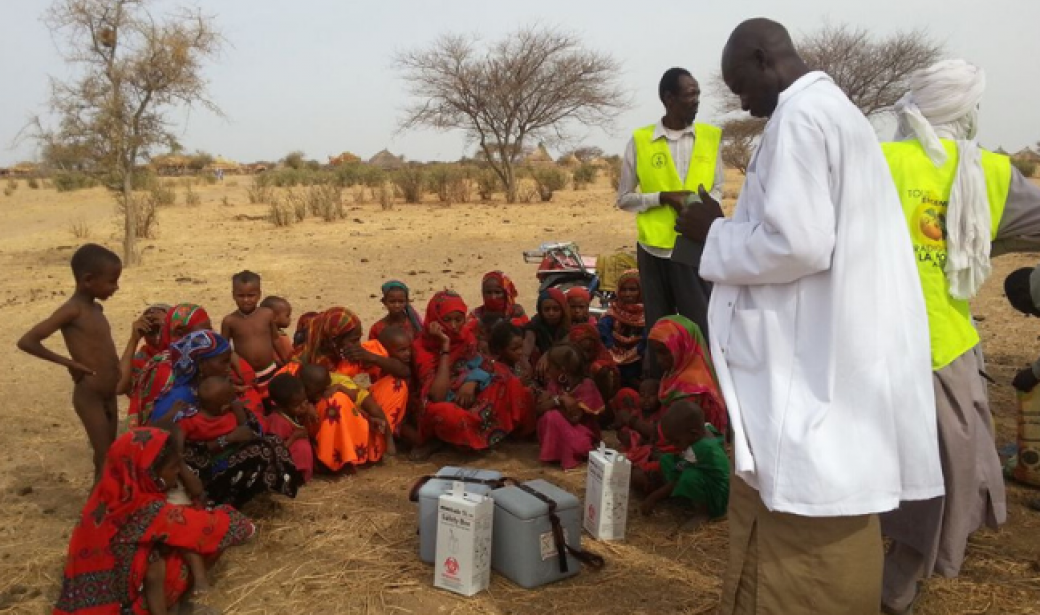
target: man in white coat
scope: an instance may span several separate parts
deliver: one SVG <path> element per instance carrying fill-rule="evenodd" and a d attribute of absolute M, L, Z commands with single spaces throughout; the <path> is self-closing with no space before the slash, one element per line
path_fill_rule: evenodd
<path fill-rule="evenodd" d="M 886 162 L 871 125 L 825 73 L 808 71 L 782 25 L 760 18 L 739 25 L 722 52 L 723 79 L 753 116 L 769 118 L 732 218 L 725 219 L 717 202 L 701 190 L 704 205 L 685 209 L 677 228 L 692 240 L 705 242 L 700 275 L 716 284 L 710 304 L 711 350 L 733 425 L 735 462 L 729 512 L 731 552 L 722 598 L 721 613 L 876 615 L 880 606 L 883 552 L 878 513 L 895 509 L 901 500 L 929 499 L 943 493 L 930 366 L 927 315 L 906 224 Z"/>

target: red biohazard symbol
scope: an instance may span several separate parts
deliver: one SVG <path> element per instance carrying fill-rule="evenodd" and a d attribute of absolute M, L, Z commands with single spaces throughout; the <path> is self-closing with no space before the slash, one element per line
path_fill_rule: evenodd
<path fill-rule="evenodd" d="M 457 574 L 459 570 L 459 564 L 457 560 L 453 557 L 449 557 L 445 562 L 444 566 L 446 574 L 453 576 Z"/>
<path fill-rule="evenodd" d="M 589 504 L 588 507 L 588 516 L 590 520 L 594 520 L 596 517 L 596 512 L 595 508 L 593 504 Z"/>

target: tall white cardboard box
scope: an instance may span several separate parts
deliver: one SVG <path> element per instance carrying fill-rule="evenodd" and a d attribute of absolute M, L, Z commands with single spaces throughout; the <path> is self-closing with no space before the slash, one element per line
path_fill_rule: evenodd
<path fill-rule="evenodd" d="M 631 472 L 631 463 L 624 455 L 606 447 L 602 442 L 599 449 L 589 453 L 583 526 L 595 539 L 606 541 L 617 541 L 625 539 Z"/>
<path fill-rule="evenodd" d="M 490 497 L 465 492 L 463 482 L 454 482 L 451 492 L 441 495 L 438 501 L 437 538 L 434 567 L 435 573 L 434 586 L 466 596 L 471 596 L 487 588 L 490 584 L 492 539 L 494 504 Z"/>

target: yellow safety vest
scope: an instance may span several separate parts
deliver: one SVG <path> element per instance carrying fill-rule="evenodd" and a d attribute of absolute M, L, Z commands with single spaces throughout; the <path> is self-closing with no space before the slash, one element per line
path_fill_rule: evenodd
<path fill-rule="evenodd" d="M 641 192 L 648 193 L 679 191 L 685 190 L 696 192 L 701 184 L 710 191 L 714 184 L 717 161 L 722 132 L 719 128 L 706 124 L 694 123 L 695 140 L 689 168 L 684 184 L 680 179 L 673 159 L 666 138 L 653 139 L 656 124 L 638 129 L 633 134 L 636 158 L 636 172 Z M 677 236 L 675 229 L 677 215 L 673 207 L 663 206 L 650 209 L 637 215 L 638 241 L 643 245 L 663 249 L 673 249 Z"/>
<path fill-rule="evenodd" d="M 978 344 L 980 338 L 972 322 L 968 301 L 951 298 L 945 268 L 947 254 L 946 237 L 946 212 L 958 162 L 958 154 L 955 141 L 942 140 L 949 157 L 943 166 L 935 167 L 917 140 L 882 144 L 908 223 L 928 312 L 933 370 L 942 369 Z M 985 174 L 991 215 L 991 239 L 995 238 L 1006 204 L 1011 178 L 1010 159 L 1006 156 L 981 151 L 981 163 Z"/>

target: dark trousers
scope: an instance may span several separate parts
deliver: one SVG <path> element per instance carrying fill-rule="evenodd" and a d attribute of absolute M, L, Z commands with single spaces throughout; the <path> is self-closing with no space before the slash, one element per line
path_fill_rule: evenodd
<path fill-rule="evenodd" d="M 708 333 L 707 310 L 712 287 L 711 283 L 701 279 L 697 268 L 653 256 L 639 246 L 637 250 L 637 257 L 644 302 L 646 330 L 647 334 L 656 322 L 662 317 L 679 314 L 688 318 L 698 325 L 707 341 Z M 644 376 L 658 379 L 661 375 L 653 353 L 648 347 L 644 361 Z"/>

